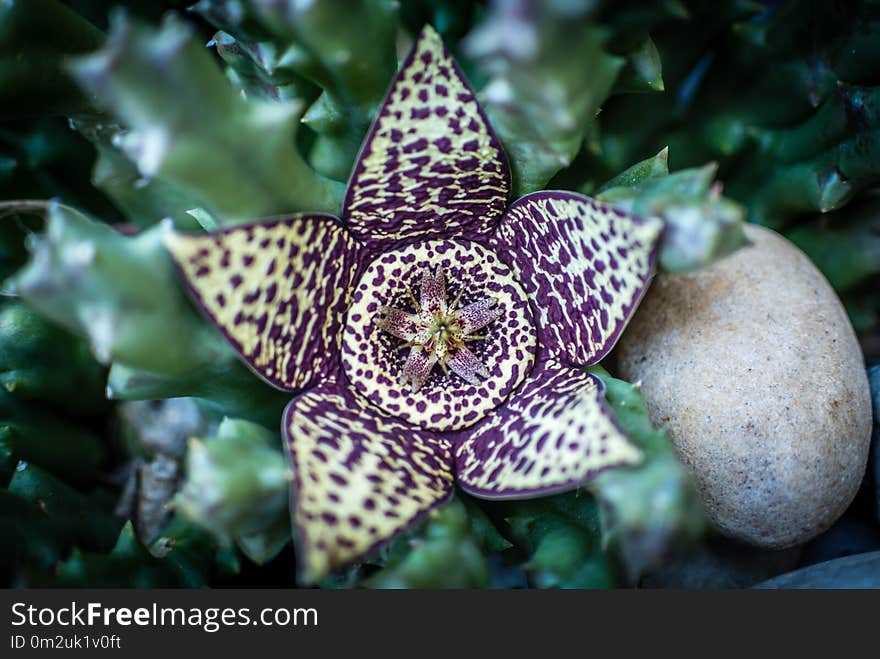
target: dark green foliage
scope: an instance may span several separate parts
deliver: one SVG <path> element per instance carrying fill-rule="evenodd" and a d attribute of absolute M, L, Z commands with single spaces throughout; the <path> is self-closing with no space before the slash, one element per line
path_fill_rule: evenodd
<path fill-rule="evenodd" d="M 741 247 L 744 218 L 782 230 L 814 260 L 841 294 L 872 364 L 880 358 L 880 207 L 875 190 L 880 179 L 880 15 L 872 2 L 705 0 L 624 1 L 332 0 L 219 0 L 144 2 L 13 0 L 0 3 L 0 275 L 7 298 L 0 308 L 0 579 L 15 585 L 138 587 L 295 584 L 287 500 L 289 472 L 275 432 L 287 396 L 259 382 L 189 304 L 160 241 L 168 225 L 194 232 L 297 211 L 338 211 L 352 164 L 401 57 L 425 22 L 435 26 L 476 89 L 510 157 L 516 195 L 545 187 L 577 190 L 668 223 L 659 262 L 668 271 L 692 271 Z M 706 527 L 695 486 L 676 459 L 666 435 L 652 427 L 638 388 L 596 368 L 617 421 L 647 457 L 639 468 L 610 470 L 579 491 L 527 501 L 485 502 L 461 494 L 363 563 L 324 581 L 324 587 L 531 587 L 594 588 L 630 585 L 700 540 Z M 170 417 L 189 404 L 199 411 L 189 450 L 144 441 L 142 431 L 174 433 L 190 426 Z M 115 408 L 119 402 L 190 397 L 153 416 Z M 163 492 L 144 475 L 170 468 Z M 172 514 L 161 507 L 177 491 Z"/>

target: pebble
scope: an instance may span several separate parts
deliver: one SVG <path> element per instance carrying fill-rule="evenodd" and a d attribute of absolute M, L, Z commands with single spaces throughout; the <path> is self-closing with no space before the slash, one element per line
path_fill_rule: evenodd
<path fill-rule="evenodd" d="M 862 353 L 851 325 L 835 292 L 808 258 L 789 241 L 769 230 L 752 224 L 746 228 L 751 245 L 697 273 L 682 275 L 658 275 L 618 346 L 616 356 L 620 375 L 629 381 L 640 382 L 653 422 L 669 431 L 679 457 L 695 476 L 710 519 L 722 534 L 764 549 L 781 549 L 805 542 L 831 526 L 853 500 L 866 469 L 872 421 L 871 402 Z"/>

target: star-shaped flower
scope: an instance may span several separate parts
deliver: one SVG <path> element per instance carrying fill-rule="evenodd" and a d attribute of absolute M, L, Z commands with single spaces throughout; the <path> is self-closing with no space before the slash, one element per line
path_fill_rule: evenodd
<path fill-rule="evenodd" d="M 293 502 L 298 554 L 303 577 L 309 581 L 361 557 L 450 497 L 455 483 L 472 495 L 487 498 L 526 498 L 574 488 L 608 467 L 637 464 L 641 457 L 604 407 L 600 381 L 580 368 L 597 362 L 609 352 L 635 309 L 652 277 L 661 222 L 642 220 L 573 192 L 543 191 L 522 197 L 506 209 L 510 177 L 504 153 L 467 82 L 431 27 L 424 29 L 395 79 L 363 147 L 348 187 L 341 219 L 319 214 L 300 214 L 227 229 L 207 235 L 171 235 L 166 243 L 198 303 L 256 373 L 274 386 L 297 393 L 285 411 L 282 428 L 294 474 Z"/>

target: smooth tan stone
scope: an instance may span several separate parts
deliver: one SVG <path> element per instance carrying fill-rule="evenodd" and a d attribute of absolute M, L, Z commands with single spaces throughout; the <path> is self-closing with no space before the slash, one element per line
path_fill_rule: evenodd
<path fill-rule="evenodd" d="M 658 275 L 617 349 L 618 367 L 623 378 L 640 382 L 654 423 L 668 429 L 680 457 L 696 477 L 711 521 L 726 535 L 766 548 L 783 548 L 807 541 L 829 527 L 851 503 L 865 472 L 871 428 L 871 404 L 863 357 L 853 329 L 835 292 L 807 257 L 786 239 L 767 229 L 750 225 L 746 232 L 753 244 L 695 275 Z"/>

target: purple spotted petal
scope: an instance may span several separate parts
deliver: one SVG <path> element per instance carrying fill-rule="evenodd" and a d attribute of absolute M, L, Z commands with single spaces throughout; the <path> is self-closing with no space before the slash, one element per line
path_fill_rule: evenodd
<path fill-rule="evenodd" d="M 430 353 L 422 348 L 415 346 L 410 348 L 407 360 L 402 370 L 401 382 L 409 385 L 414 393 L 419 391 L 427 380 L 439 358 L 436 354 Z"/>
<path fill-rule="evenodd" d="M 300 571 L 305 581 L 315 581 L 331 570 L 358 560 L 448 498 L 452 491 L 452 447 L 448 440 L 424 430 L 417 429 L 377 410 L 352 393 L 334 377 L 291 401 L 284 414 L 283 428 L 294 475 L 293 505 Z"/>
<path fill-rule="evenodd" d="M 406 341 L 411 341 L 418 335 L 418 329 L 416 323 L 418 317 L 413 314 L 391 307 L 384 307 L 380 309 L 379 317 L 376 324 L 378 328 L 395 336 Z"/>
<path fill-rule="evenodd" d="M 281 389 L 293 391 L 309 386 L 331 371 L 338 360 L 341 328 L 358 256 L 357 245 L 336 217 L 316 215 L 299 215 L 283 219 L 236 227 L 209 234 L 187 235 L 172 233 L 166 237 L 166 246 L 182 273 L 196 301 L 253 370 L 271 384 Z"/>
<path fill-rule="evenodd" d="M 445 279 L 442 270 L 439 268 L 432 272 L 430 268 L 423 269 L 423 275 L 420 287 L 420 303 L 423 310 L 432 314 L 445 313 L 447 308 L 446 299 L 446 290 Z"/>
<path fill-rule="evenodd" d="M 502 311 L 497 305 L 497 301 L 493 298 L 485 298 L 467 305 L 458 311 L 458 317 L 459 322 L 463 334 L 470 334 L 484 327 L 501 315 Z"/>
<path fill-rule="evenodd" d="M 482 380 L 490 377 L 489 371 L 475 355 L 466 347 L 463 346 L 458 348 L 446 362 L 448 368 L 470 384 L 475 385 L 479 385 Z"/>
<path fill-rule="evenodd" d="M 367 137 L 350 182 L 344 206 L 343 217 L 354 235 L 375 248 L 403 238 L 419 236 L 476 238 L 487 235 L 496 225 L 504 209 L 509 189 L 509 171 L 504 153 L 471 89 L 435 31 L 426 26 L 403 64 Z"/>
<path fill-rule="evenodd" d="M 589 373 L 549 362 L 539 365 L 511 398 L 480 425 L 462 434 L 468 437 L 456 447 L 456 480 L 465 491 L 482 498 L 528 498 L 566 490 L 581 485 L 606 468 L 638 464 L 642 454 L 621 431 L 604 405 L 601 381 Z"/>
<path fill-rule="evenodd" d="M 571 364 L 588 365 L 600 361 L 613 347 L 642 297 L 654 272 L 657 244 L 662 228 L 661 220 L 643 220 L 578 194 L 558 191 L 546 191 L 527 195 L 510 206 L 490 244 L 503 260 L 511 266 L 525 290 L 532 296 L 543 354 Z"/>

